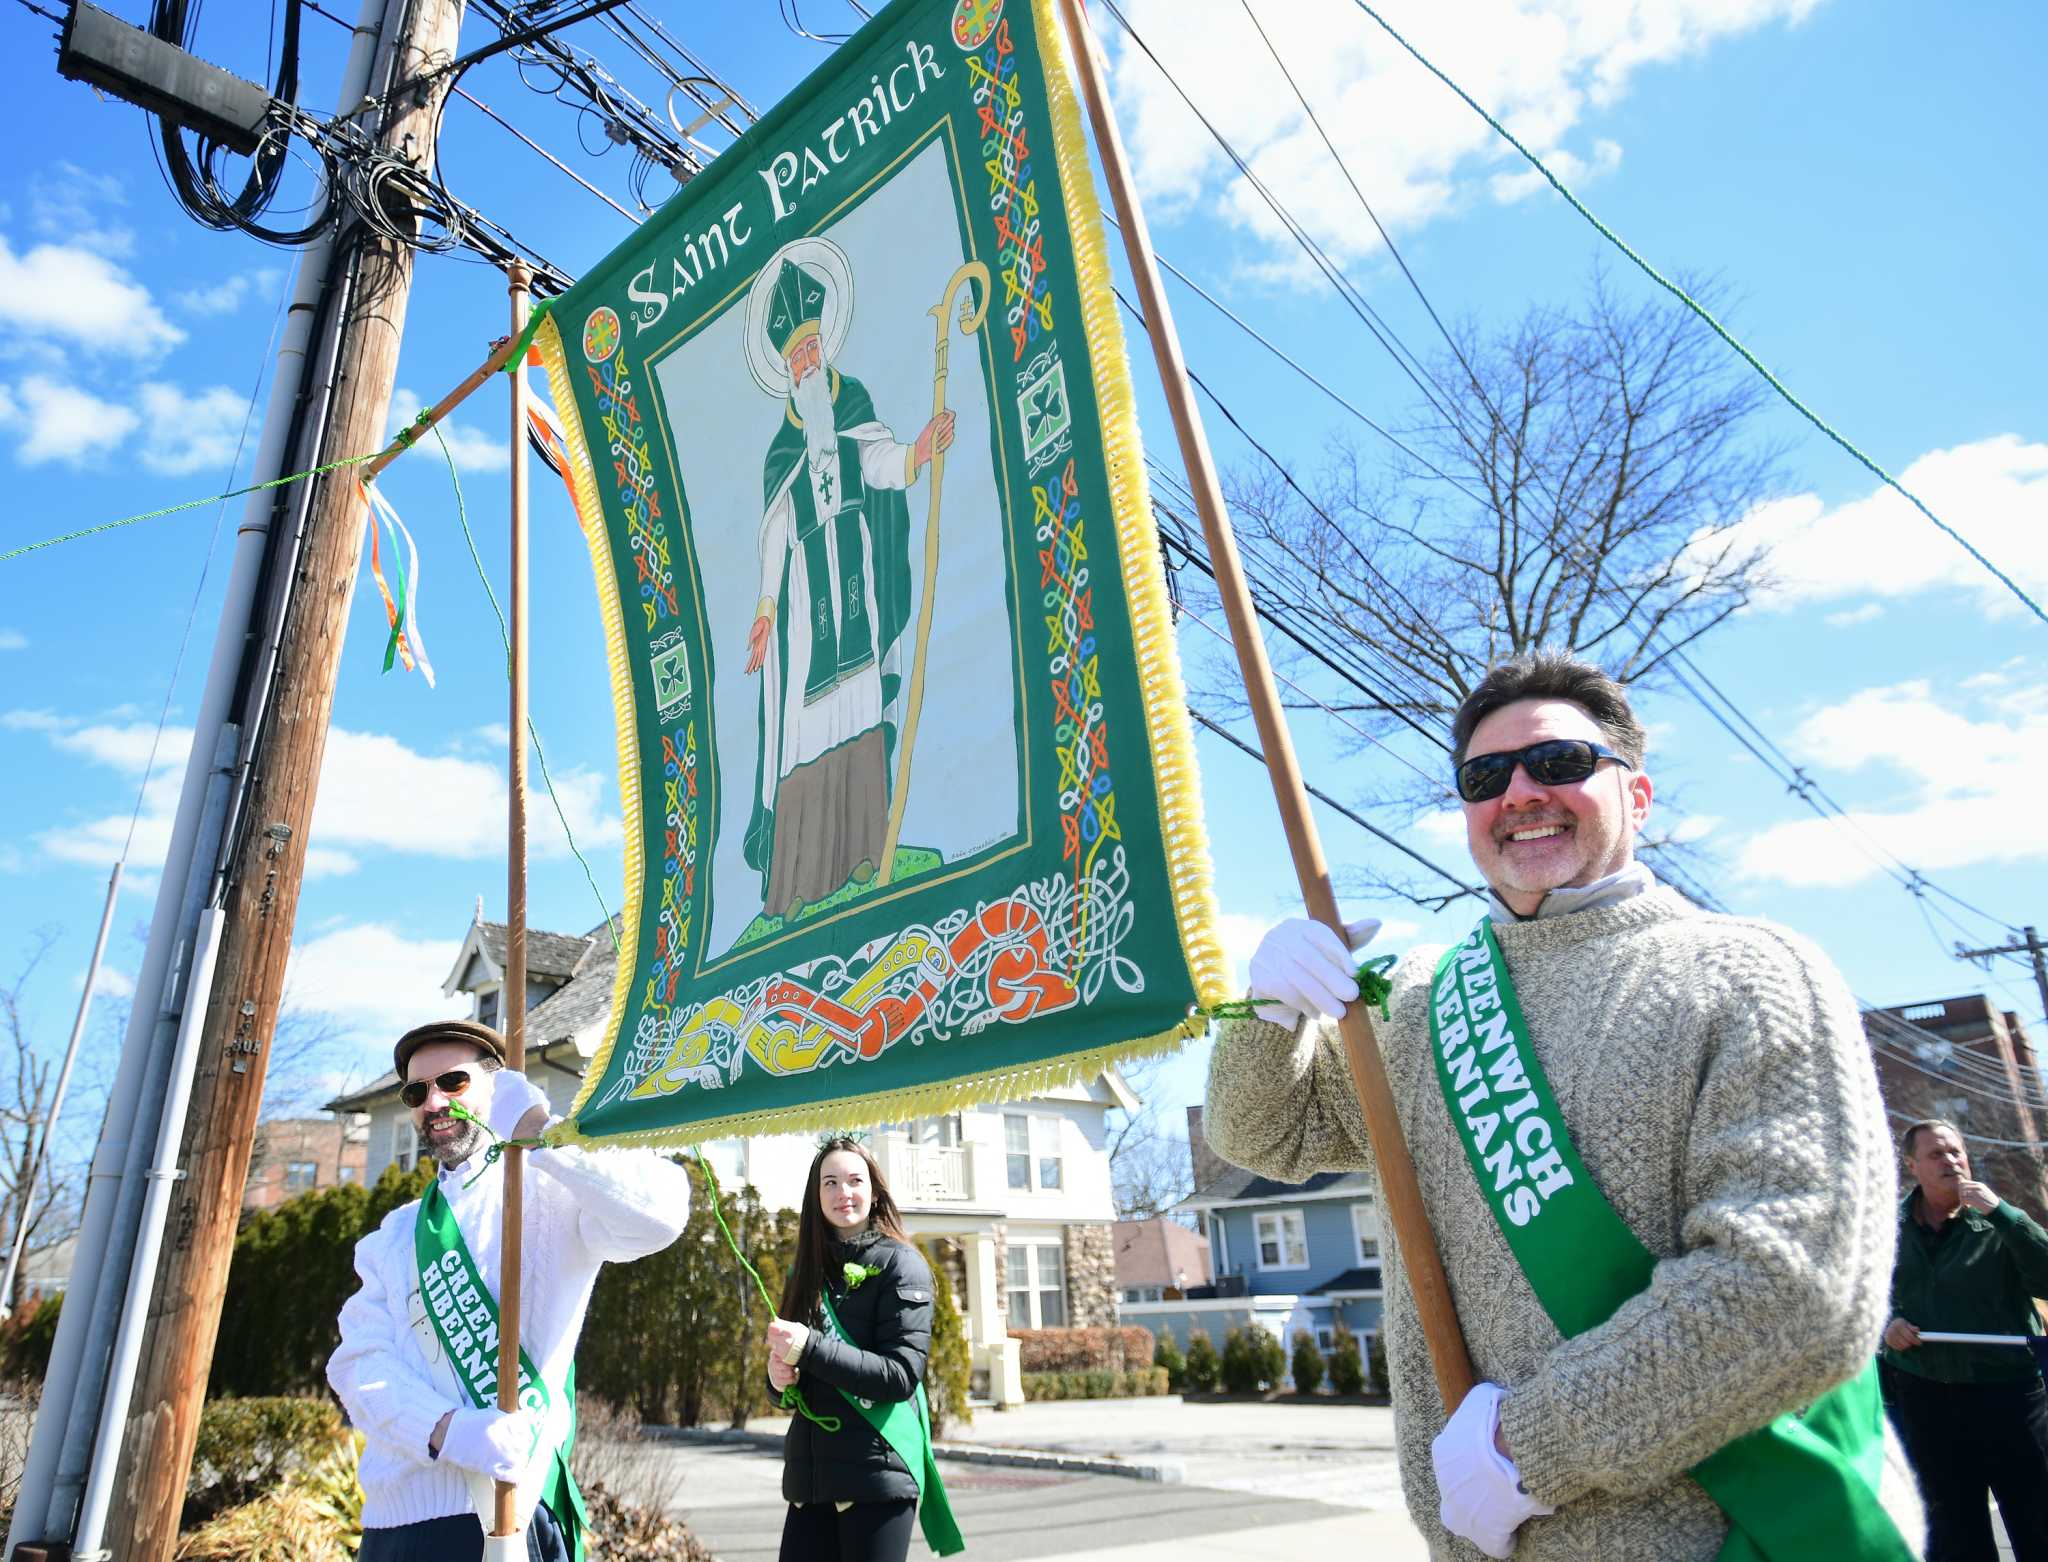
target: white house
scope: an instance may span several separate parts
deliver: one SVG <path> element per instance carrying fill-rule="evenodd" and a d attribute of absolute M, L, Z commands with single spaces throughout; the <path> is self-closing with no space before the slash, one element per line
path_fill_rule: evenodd
<path fill-rule="evenodd" d="M 1012 1329 L 1115 1324 L 1112 1188 L 1105 1124 L 1108 1112 L 1134 1110 L 1139 1101 L 1113 1069 L 1085 1083 L 1020 1101 L 869 1128 L 870 1142 L 913 1236 L 928 1240 L 947 1267 L 968 1328 L 976 1385 L 998 1404 L 1020 1402 L 1022 1394 Z M 583 935 L 528 932 L 527 1074 L 546 1091 L 557 1112 L 567 1112 L 606 1031 L 615 969 L 614 946 L 603 924 Z M 775 1135 L 710 1142 L 703 1150 L 725 1187 L 751 1183 L 769 1207 L 798 1208 L 816 1141 L 807 1135 Z M 367 1114 L 370 1123 L 366 1180 L 373 1183 L 392 1162 L 410 1170 L 421 1152 L 394 1073 L 388 1073 L 365 1088 L 327 1103 L 330 1112 Z M 506 929 L 482 920 L 480 904 L 443 989 L 471 995 L 475 1018 L 500 1024 Z"/>

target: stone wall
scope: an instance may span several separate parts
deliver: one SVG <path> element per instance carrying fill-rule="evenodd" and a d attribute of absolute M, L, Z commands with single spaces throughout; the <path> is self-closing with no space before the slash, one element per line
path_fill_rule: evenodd
<path fill-rule="evenodd" d="M 1064 1250 L 1070 1327 L 1108 1327 L 1117 1323 L 1113 1231 L 1107 1223 L 1069 1225 L 1064 1228 Z"/>

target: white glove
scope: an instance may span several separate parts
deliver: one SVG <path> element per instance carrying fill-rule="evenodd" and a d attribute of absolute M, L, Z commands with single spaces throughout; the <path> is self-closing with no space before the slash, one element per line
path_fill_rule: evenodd
<path fill-rule="evenodd" d="M 547 1106 L 548 1099 L 544 1091 L 523 1072 L 505 1068 L 489 1074 L 492 1092 L 485 1116 L 486 1125 L 501 1139 L 512 1139 L 521 1120 L 533 1106 Z"/>
<path fill-rule="evenodd" d="M 1440 1519 L 1447 1530 L 1468 1540 L 1492 1558 L 1508 1558 L 1513 1551 L 1518 1527 L 1529 1518 L 1551 1514 L 1556 1510 L 1537 1501 L 1521 1488 L 1515 1465 L 1500 1453 L 1495 1441 L 1503 1389 L 1486 1381 L 1472 1388 L 1432 1445 L 1432 1458 L 1440 1496 Z"/>
<path fill-rule="evenodd" d="M 526 1411 L 507 1413 L 494 1409 L 457 1409 L 450 1418 L 439 1455 L 442 1460 L 499 1481 L 517 1483 L 528 1468 L 539 1442 L 539 1421 Z"/>
<path fill-rule="evenodd" d="M 1325 924 L 1302 916 L 1281 921 L 1265 933 L 1250 962 L 1250 997 L 1259 1001 L 1255 1011 L 1262 1020 L 1296 1030 L 1306 1015 L 1313 1013 L 1335 1018 L 1358 994 L 1354 958 Z M 1366 918 L 1346 924 L 1345 931 L 1352 952 L 1368 945 L 1381 927 L 1380 919 Z"/>

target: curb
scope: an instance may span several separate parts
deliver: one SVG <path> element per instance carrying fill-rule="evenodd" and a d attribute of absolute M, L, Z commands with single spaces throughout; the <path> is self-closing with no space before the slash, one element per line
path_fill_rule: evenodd
<path fill-rule="evenodd" d="M 1174 1485 L 1185 1481 L 1184 1466 L 1175 1460 L 1149 1464 L 1028 1450 L 951 1442 L 934 1444 L 934 1455 L 941 1460 L 980 1465 L 1055 1470 L 1066 1473 L 1107 1475 Z M 784 1441 L 783 1434 L 726 1428 L 648 1426 L 643 1427 L 643 1435 L 653 1440 L 682 1443 L 741 1445 L 779 1451 Z"/>

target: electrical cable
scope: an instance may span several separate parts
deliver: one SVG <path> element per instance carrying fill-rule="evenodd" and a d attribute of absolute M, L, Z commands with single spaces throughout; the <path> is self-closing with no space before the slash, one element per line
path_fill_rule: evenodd
<path fill-rule="evenodd" d="M 1697 316 L 1795 411 L 1915 508 L 2046 624 L 2048 613 L 2021 586 L 1880 465 L 1803 403 L 1754 353 L 1728 331 L 1711 312 L 1653 266 L 1584 205 L 1542 161 L 1450 77 L 1412 45 L 1365 0 L 1353 2 L 1413 58 L 1447 86 L 1509 144 L 1600 234 L 1649 278 Z M 1113 0 L 1103 0 L 1114 15 Z"/>
<path fill-rule="evenodd" d="M 1467 896 L 1484 897 L 1484 891 L 1463 881 L 1450 871 L 1426 857 L 1323 790 L 1304 779 L 1304 790 L 1354 824 L 1458 887 L 1456 893 L 1437 899 L 1419 897 L 1397 889 L 1393 891 L 1420 908 L 1437 910 Z M 1267 762 L 1264 753 L 1203 712 L 1190 706 L 1189 715 L 1199 724 L 1263 765 Z"/>

